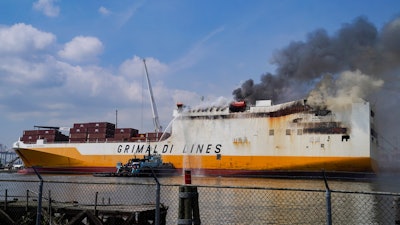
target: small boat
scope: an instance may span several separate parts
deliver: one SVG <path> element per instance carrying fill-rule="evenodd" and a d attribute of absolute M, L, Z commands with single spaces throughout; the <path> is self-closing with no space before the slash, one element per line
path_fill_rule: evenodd
<path fill-rule="evenodd" d="M 118 162 L 116 168 L 117 169 L 115 173 L 94 173 L 93 176 L 100 177 L 128 177 L 159 176 L 170 176 L 175 175 L 177 171 L 174 166 L 170 163 L 164 163 L 162 160 L 161 155 L 157 154 L 150 154 L 146 155 L 141 159 L 135 157 L 128 160 L 129 161 L 125 164 L 120 163 L 122 162 Z"/>

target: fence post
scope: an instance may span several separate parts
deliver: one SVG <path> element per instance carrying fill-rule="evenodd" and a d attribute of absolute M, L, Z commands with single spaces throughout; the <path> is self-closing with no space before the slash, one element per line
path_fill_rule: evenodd
<path fill-rule="evenodd" d="M 186 170 L 185 173 L 185 185 L 179 187 L 179 200 L 178 221 L 178 225 L 190 225 L 194 224 L 198 225 L 201 224 L 199 209 L 198 200 L 198 194 L 197 187 L 195 186 L 190 186 L 187 184 L 191 184 L 191 176 L 190 171 Z"/>
<path fill-rule="evenodd" d="M 400 198 L 398 197 L 394 197 L 393 201 L 395 212 L 395 222 L 394 224 L 396 225 L 400 225 Z"/>
<path fill-rule="evenodd" d="M 97 207 L 98 193 L 97 191 L 95 194 L 95 199 L 94 212 L 95 216 L 98 216 Z"/>
<path fill-rule="evenodd" d="M 51 197 L 51 190 L 49 190 L 48 193 L 48 208 L 49 220 L 49 224 L 52 224 L 52 211 L 51 206 L 52 208 L 51 204 L 51 200 L 52 202 Z"/>
<path fill-rule="evenodd" d="M 26 214 L 29 210 L 29 190 L 26 190 Z"/>
<path fill-rule="evenodd" d="M 331 208 L 331 191 L 328 184 L 325 174 L 325 172 L 323 172 L 323 176 L 326 189 L 326 195 L 325 193 L 326 199 L 326 211 L 327 221 L 327 225 L 332 225 L 332 221 Z"/>
<path fill-rule="evenodd" d="M 158 178 L 157 178 L 155 173 L 153 169 L 151 168 L 152 175 L 156 182 L 156 200 L 155 217 L 155 223 L 156 225 L 160 225 L 160 184 Z"/>
<path fill-rule="evenodd" d="M 8 199 L 8 189 L 5 189 L 5 198 L 4 211 L 7 211 Z"/>
<path fill-rule="evenodd" d="M 36 225 L 40 225 L 41 223 L 41 219 L 42 203 L 42 196 L 43 184 L 43 180 L 39 173 L 37 171 L 35 167 L 32 167 L 34 171 L 38 177 L 40 181 L 39 186 L 39 191 L 37 212 L 36 223 Z"/>

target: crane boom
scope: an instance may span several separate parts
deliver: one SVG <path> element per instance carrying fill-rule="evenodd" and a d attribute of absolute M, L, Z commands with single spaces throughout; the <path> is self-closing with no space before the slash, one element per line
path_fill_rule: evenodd
<path fill-rule="evenodd" d="M 157 132 L 157 133 L 162 131 L 161 124 L 160 126 L 158 115 L 157 109 L 154 98 L 150 81 L 146 64 L 145 59 L 143 59 L 143 61 L 145 69 L 147 82 L 150 96 L 150 99 L 152 111 L 153 117 L 153 121 L 155 128 L 155 132 Z"/>

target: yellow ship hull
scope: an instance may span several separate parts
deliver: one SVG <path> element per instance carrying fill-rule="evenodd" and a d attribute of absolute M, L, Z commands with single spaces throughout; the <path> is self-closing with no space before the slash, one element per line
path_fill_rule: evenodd
<path fill-rule="evenodd" d="M 221 175 L 228 174 L 257 174 L 268 173 L 274 171 L 301 171 L 308 172 L 313 171 L 360 172 L 373 172 L 371 158 L 367 157 L 317 157 L 263 156 L 224 156 L 218 159 L 214 156 L 186 155 L 164 155 L 162 157 L 164 162 L 171 163 L 179 170 L 189 169 L 195 171 L 199 174 L 217 174 Z M 49 172 L 79 172 L 83 173 L 100 172 L 111 172 L 115 171 L 117 162 L 126 162 L 133 156 L 129 155 L 82 155 L 74 148 L 68 148 L 24 149 L 20 148 L 17 152 L 23 160 L 26 167 L 30 167 L 34 166 Z M 138 155 L 136 157 L 142 157 Z"/>

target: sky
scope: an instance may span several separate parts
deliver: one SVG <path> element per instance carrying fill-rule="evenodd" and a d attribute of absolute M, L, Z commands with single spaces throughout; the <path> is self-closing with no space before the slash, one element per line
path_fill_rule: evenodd
<path fill-rule="evenodd" d="M 311 34 L 317 30 L 324 30 L 327 36 L 335 36 L 339 30 L 361 17 L 380 31 L 386 25 L 400 16 L 400 2 L 396 0 L 340 0 L 336 1 L 314 0 L 249 0 L 205 0 L 201 1 L 189 0 L 87 0 L 83 1 L 73 0 L 1 0 L 0 8 L 0 144 L 10 147 L 22 134 L 23 130 L 34 129 L 34 125 L 70 127 L 75 123 L 109 121 L 121 128 L 131 127 L 143 132 L 154 130 L 143 61 L 145 58 L 161 124 L 166 129 L 172 118 L 172 112 L 178 101 L 193 107 L 204 104 L 219 104 L 234 100 L 233 92 L 251 78 L 257 84 L 264 73 L 278 74 L 282 67 L 277 56 L 284 50 L 290 49 L 291 43 L 307 42 Z M 289 100 L 296 100 L 304 97 L 304 93 L 295 92 Z M 398 100 L 400 94 L 393 90 L 394 100 Z"/>

